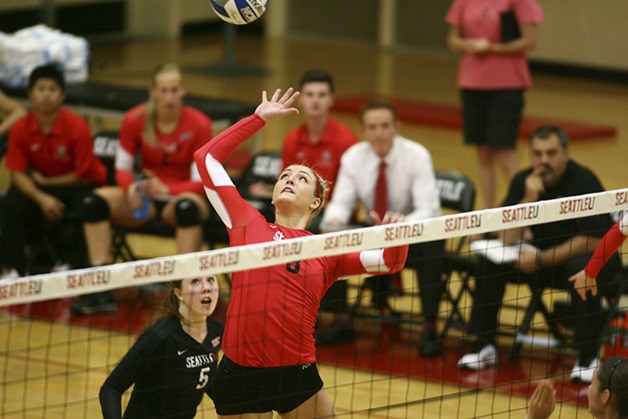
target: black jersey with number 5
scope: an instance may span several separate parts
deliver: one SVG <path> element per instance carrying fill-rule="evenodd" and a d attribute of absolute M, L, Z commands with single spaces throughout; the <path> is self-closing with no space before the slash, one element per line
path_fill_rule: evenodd
<path fill-rule="evenodd" d="M 124 418 L 193 418 L 205 392 L 211 397 L 211 380 L 218 361 L 218 353 L 221 347 L 224 326 L 215 319 L 207 318 L 208 333 L 203 343 L 199 343 L 184 331 L 178 318 L 174 316 L 168 316 L 156 322 L 144 331 L 108 377 L 100 390 L 100 402 L 104 418 L 121 418 L 121 396 L 131 385 L 135 384 L 130 400 L 124 414 Z"/>

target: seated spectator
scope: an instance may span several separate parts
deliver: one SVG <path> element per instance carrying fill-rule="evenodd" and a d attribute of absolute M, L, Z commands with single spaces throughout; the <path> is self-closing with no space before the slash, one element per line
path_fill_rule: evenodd
<path fill-rule="evenodd" d="M 30 75 L 28 87 L 28 97 L 32 104 L 32 110 L 11 127 L 6 162 L 6 167 L 10 171 L 11 185 L 5 198 L 0 216 L 0 264 L 4 271 L 4 278 L 28 274 L 26 253 L 28 245 L 34 244 L 44 236 L 49 239 L 60 260 L 74 267 L 80 267 L 84 262 L 84 254 L 81 250 L 80 218 L 81 200 L 96 186 L 104 184 L 107 170 L 94 154 L 92 136 L 86 121 L 63 106 L 65 95 L 65 82 L 62 72 L 52 64 L 35 68 Z"/>
<path fill-rule="evenodd" d="M 304 117 L 304 122 L 285 136 L 282 152 L 283 169 L 293 164 L 307 165 L 317 171 L 330 185 L 329 197 L 331 196 L 340 165 L 341 156 L 348 148 L 357 143 L 357 139 L 354 133 L 330 114 L 330 110 L 334 102 L 334 79 L 326 70 L 314 69 L 306 71 L 302 76 L 299 85 L 300 96 L 297 100 Z M 332 326 L 316 336 L 317 344 L 336 343 L 354 340 L 353 329 L 350 325 L 347 303 L 347 283 L 343 279 L 335 282 L 327 292 L 321 303 L 321 309 L 336 312 L 337 320 Z M 322 215 L 318 215 L 307 229 L 318 234 Z"/>
<path fill-rule="evenodd" d="M 198 251 L 202 245 L 202 223 L 209 218 L 209 204 L 205 196 L 199 174 L 193 159 L 193 153 L 211 139 L 212 128 L 210 119 L 199 111 L 183 104 L 183 100 L 186 90 L 180 70 L 175 65 L 167 64 L 157 67 L 151 78 L 149 101 L 133 108 L 125 114 L 119 133 L 119 145 L 115 161 L 115 176 L 118 185 L 99 188 L 84 200 L 85 223 L 84 228 L 90 266 L 100 266 L 111 262 L 111 223 L 124 227 L 133 228 L 141 226 L 158 217 L 176 229 L 176 244 L 178 253 Z M 102 292 L 85 296 L 71 307 L 74 313 L 87 315 L 103 311 L 113 311 L 116 307 L 112 292 Z M 141 160 L 141 178 L 134 179 L 134 169 L 138 153 Z"/>
<path fill-rule="evenodd" d="M 330 231 L 344 228 L 348 225 L 360 202 L 369 213 L 374 211 L 381 220 L 388 213 L 405 215 L 407 222 L 440 216 L 440 201 L 430 154 L 423 146 L 398 134 L 397 110 L 390 103 L 383 101 L 371 101 L 364 106 L 360 115 L 362 134 L 366 140 L 351 147 L 342 156 L 340 169 L 332 198 L 325 211 L 320 230 Z M 441 343 L 437 337 L 436 322 L 439 305 L 445 284 L 441 281 L 444 241 L 411 244 L 406 266 L 412 266 L 417 273 L 423 315 L 425 323 L 419 346 L 421 356 L 435 356 L 441 352 Z M 395 315 L 388 302 L 388 297 L 391 293 L 391 278 L 395 281 L 395 276 L 381 276 L 367 279 L 374 292 L 374 303 L 384 316 Z M 402 291 L 400 280 L 396 277 L 395 285 L 398 293 Z"/>
<path fill-rule="evenodd" d="M 331 183 L 330 196 L 333 194 L 333 190 L 340 166 L 340 158 L 348 148 L 357 143 L 357 138 L 353 132 L 329 113 L 334 101 L 334 81 L 331 75 L 324 70 L 316 69 L 307 71 L 302 75 L 299 85 L 300 96 L 297 100 L 304 117 L 304 122 L 285 136 L 282 152 L 282 159 L 283 169 L 293 164 L 304 164 L 314 169 L 326 180 Z M 310 225 L 310 230 L 316 227 Z"/>
<path fill-rule="evenodd" d="M 15 122 L 26 114 L 26 109 L 16 101 L 7 96 L 1 91 L 0 92 L 0 158 L 6 154 L 9 130 Z"/>
<path fill-rule="evenodd" d="M 575 324 L 574 338 L 578 356 L 570 376 L 572 380 L 590 383 L 598 360 L 597 338 L 601 330 L 601 323 L 598 317 L 601 311 L 599 294 L 583 301 L 569 284 L 568 277 L 583 269 L 592 252 L 612 223 L 608 214 L 535 225 L 528 229 L 516 228 L 500 232 L 503 244 L 511 244 L 531 238 L 530 243 L 537 248 L 536 252 L 522 251 L 514 264 L 497 265 L 481 257 L 476 271 L 475 290 L 469 332 L 478 338 L 471 352 L 460 359 L 458 364 L 460 368 L 479 369 L 493 365 L 497 362 L 497 352 L 495 344 L 499 309 L 507 282 L 528 282 L 535 288 L 540 287 L 570 289 L 573 296 L 571 302 L 578 320 Z M 567 134 L 556 126 L 543 126 L 531 134 L 529 144 L 531 167 L 518 172 L 510 184 L 507 196 L 502 205 L 507 206 L 603 191 L 603 187 L 593 172 L 570 159 Z M 619 260 L 616 256 L 599 275 L 598 280 L 603 283 L 612 278 L 619 268 Z"/>

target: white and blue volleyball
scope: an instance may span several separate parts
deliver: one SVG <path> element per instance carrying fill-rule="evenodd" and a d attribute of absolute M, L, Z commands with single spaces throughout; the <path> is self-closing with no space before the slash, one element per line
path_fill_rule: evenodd
<path fill-rule="evenodd" d="M 210 0 L 212 8 L 221 19 L 229 23 L 239 25 L 243 25 L 251 23 L 261 17 L 266 10 L 267 6 L 269 0 Z"/>

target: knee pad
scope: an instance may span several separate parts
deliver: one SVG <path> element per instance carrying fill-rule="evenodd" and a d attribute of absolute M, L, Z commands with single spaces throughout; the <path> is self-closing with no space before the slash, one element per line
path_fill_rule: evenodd
<path fill-rule="evenodd" d="M 197 206 L 195 202 L 189 199 L 182 199 L 175 204 L 175 209 L 176 223 L 177 227 L 190 227 L 200 225 L 201 223 L 199 208 Z"/>
<path fill-rule="evenodd" d="M 95 194 L 91 194 L 83 198 L 83 219 L 85 222 L 92 223 L 108 220 L 110 216 L 110 209 L 108 204 L 103 198 Z"/>

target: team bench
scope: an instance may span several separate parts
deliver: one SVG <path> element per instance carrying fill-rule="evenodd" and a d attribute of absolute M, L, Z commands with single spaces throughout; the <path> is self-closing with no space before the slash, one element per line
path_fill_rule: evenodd
<path fill-rule="evenodd" d="M 91 81 L 67 85 L 65 103 L 68 107 L 83 115 L 99 118 L 107 117 L 121 119 L 124 113 L 134 106 L 146 100 L 148 96 L 148 92 L 146 88 L 117 85 Z M 185 103 L 201 111 L 214 120 L 219 129 L 253 113 L 257 105 L 229 99 L 214 98 L 189 94 L 185 96 Z M 27 96 L 27 91 L 25 87 L 19 88 L 9 87 L 0 83 L 0 89 L 8 95 L 23 102 Z"/>

